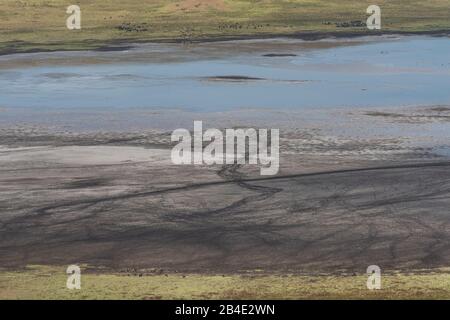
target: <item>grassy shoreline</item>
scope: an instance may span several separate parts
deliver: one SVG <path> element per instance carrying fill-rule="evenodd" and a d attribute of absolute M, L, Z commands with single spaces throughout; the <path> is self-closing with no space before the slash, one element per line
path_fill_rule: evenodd
<path fill-rule="evenodd" d="M 82 270 L 81 281 L 81 290 L 67 290 L 66 285 L 67 277 L 64 267 L 48 266 L 30 266 L 21 271 L 0 271 L 0 299 L 325 299 L 450 299 L 450 270 L 444 269 L 402 273 L 398 272 L 382 275 L 382 290 L 372 290 L 366 288 L 367 275 L 320 275 L 312 276 L 287 274 L 279 275 L 261 274 L 257 272 L 241 275 L 159 274 L 151 275 L 103 272 L 87 273 Z"/>
<path fill-rule="evenodd" d="M 364 23 L 368 16 L 366 9 L 372 1 L 306 0 L 294 0 L 286 1 L 264 0 L 155 0 L 148 1 L 129 0 L 125 2 L 117 0 L 92 1 L 88 0 L 78 0 L 76 4 L 81 7 L 82 21 L 82 30 L 66 30 L 65 21 L 69 15 L 65 11 L 68 4 L 66 0 L 26 0 L 22 1 L 6 0 L 0 9 L 0 54 L 68 50 L 113 50 L 112 46 L 129 44 L 135 42 L 187 42 L 269 38 L 274 37 L 290 37 L 313 40 L 329 37 L 348 37 L 387 34 L 413 34 L 448 35 L 450 31 L 450 15 L 448 0 L 435 0 L 431 2 L 396 0 L 391 1 L 381 0 L 377 3 L 382 9 L 382 31 L 372 31 L 363 26 L 341 26 L 344 22 L 358 21 Z"/>

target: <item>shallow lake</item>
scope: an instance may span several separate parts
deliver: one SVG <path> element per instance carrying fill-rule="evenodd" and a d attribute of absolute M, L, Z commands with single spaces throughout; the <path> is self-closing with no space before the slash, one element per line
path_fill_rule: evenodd
<path fill-rule="evenodd" d="M 155 44 L 141 45 L 125 51 L 23 54 L 0 57 L 0 108 L 66 109 L 71 108 L 179 108 L 196 111 L 217 111 L 244 108 L 281 108 L 286 109 L 353 107 L 366 107 L 450 104 L 450 39 L 427 37 L 391 37 L 363 38 L 357 41 L 322 40 L 317 43 L 288 39 L 241 41 L 195 45 L 169 44 Z"/>

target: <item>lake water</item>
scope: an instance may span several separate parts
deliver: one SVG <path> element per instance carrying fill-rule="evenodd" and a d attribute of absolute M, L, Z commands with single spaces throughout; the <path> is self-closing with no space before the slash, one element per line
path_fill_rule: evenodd
<path fill-rule="evenodd" d="M 284 39 L 234 42 L 185 46 L 177 44 L 158 44 L 145 45 L 123 52 L 52 53 L 4 56 L 0 58 L 0 108 L 66 109 L 77 108 L 179 108 L 189 111 L 209 112 L 245 108 L 271 108 L 296 109 L 425 105 L 450 105 L 450 39 L 426 37 L 380 37 L 358 41 L 350 41 L 345 45 L 333 45 L 334 40 L 329 40 L 325 47 L 310 45 L 305 41 Z M 229 81 L 228 76 L 259 78 L 243 81 Z M 276 54 L 289 54 L 289 56 L 272 56 Z M 53 60 L 59 62 L 52 65 Z"/>

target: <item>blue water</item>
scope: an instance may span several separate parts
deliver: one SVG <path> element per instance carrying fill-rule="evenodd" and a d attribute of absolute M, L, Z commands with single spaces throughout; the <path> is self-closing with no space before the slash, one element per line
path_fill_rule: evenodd
<path fill-rule="evenodd" d="M 197 111 L 217 111 L 241 108 L 314 108 L 363 107 L 450 104 L 450 38 L 438 38 L 410 37 L 386 41 L 372 41 L 358 45 L 312 50 L 299 49 L 296 57 L 263 57 L 261 52 L 248 52 L 220 57 L 201 57 L 173 62 L 132 61 L 101 64 L 71 65 L 69 60 L 65 65 L 53 66 L 21 67 L 2 69 L 8 60 L 0 60 L 0 107 L 45 109 L 50 108 L 126 108 L 130 107 L 159 108 L 178 108 Z M 220 81 L 206 81 L 205 77 L 223 76 L 234 75 L 262 78 L 266 80 L 238 82 Z"/>

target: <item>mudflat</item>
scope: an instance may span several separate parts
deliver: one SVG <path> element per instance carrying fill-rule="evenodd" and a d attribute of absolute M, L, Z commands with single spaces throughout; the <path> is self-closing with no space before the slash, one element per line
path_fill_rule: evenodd
<path fill-rule="evenodd" d="M 207 166 L 173 165 L 170 160 L 170 132 L 159 130 L 135 133 L 123 132 L 58 133 L 43 127 L 2 127 L 0 157 L 0 237 L 0 266 L 14 268 L 35 264 L 46 265 L 65 265 L 77 263 L 117 271 L 133 268 L 140 270 L 161 269 L 168 272 L 223 273 L 234 274 L 251 270 L 305 274 L 352 272 L 364 272 L 367 265 L 376 264 L 387 270 L 443 269 L 449 265 L 450 221 L 448 215 L 450 178 L 448 158 L 431 149 L 410 145 L 407 138 L 381 139 L 325 137 L 312 130 L 280 129 L 280 173 L 275 177 L 261 177 L 257 166 L 241 165 Z M 419 114 L 422 122 L 446 122 L 448 110 L 442 106 L 412 111 L 407 108 L 395 111 L 396 118 L 384 113 L 360 112 L 361 121 L 380 121 L 389 126 L 415 126 Z"/>
<path fill-rule="evenodd" d="M 136 44 L 92 51 L 5 55 L 0 57 L 0 298 L 143 298 L 147 299 L 260 298 L 448 298 L 449 235 L 449 142 L 448 47 L 447 38 L 382 36 L 337 40 L 305 41 L 281 39 L 185 44 Z M 171 132 L 178 128 L 192 129 L 193 122 L 200 120 L 206 128 L 275 128 L 280 130 L 280 169 L 277 175 L 263 178 L 257 165 L 174 165 L 171 160 Z M 84 289 L 77 293 L 65 289 L 67 265 L 82 266 Z M 368 265 L 380 265 L 383 276 L 383 291 L 373 292 L 366 289 Z"/>

